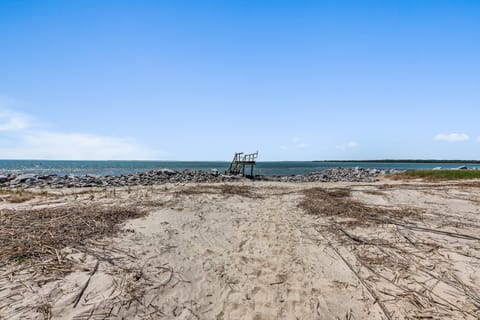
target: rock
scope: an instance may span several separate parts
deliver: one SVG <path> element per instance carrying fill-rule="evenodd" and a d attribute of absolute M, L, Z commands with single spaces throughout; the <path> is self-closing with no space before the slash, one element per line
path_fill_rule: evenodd
<path fill-rule="evenodd" d="M 36 180 L 37 175 L 33 174 L 21 174 L 17 176 L 15 176 L 17 177 L 10 181 L 10 184 L 17 184 L 22 183 L 30 179 L 34 179 Z"/>
<path fill-rule="evenodd" d="M 430 170 L 434 171 L 442 170 L 442 167 L 435 167 Z"/>
<path fill-rule="evenodd" d="M 158 171 L 160 172 L 160 173 L 168 175 L 173 175 L 177 173 L 178 172 L 170 169 L 165 168 Z"/>
<path fill-rule="evenodd" d="M 0 183 L 4 183 L 8 181 L 9 181 L 8 177 L 4 175 L 0 175 Z"/>

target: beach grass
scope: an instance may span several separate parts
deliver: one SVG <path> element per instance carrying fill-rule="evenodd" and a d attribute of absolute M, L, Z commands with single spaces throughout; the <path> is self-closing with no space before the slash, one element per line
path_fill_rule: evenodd
<path fill-rule="evenodd" d="M 391 178 L 396 179 L 423 179 L 429 181 L 454 180 L 480 179 L 480 170 L 409 170 L 404 172 L 396 174 L 391 176 Z"/>
<path fill-rule="evenodd" d="M 31 200 L 35 198 L 35 194 L 30 192 L 28 192 L 22 189 L 12 189 L 0 188 L 0 196 L 1 200 L 6 201 L 12 203 L 20 203 L 25 202 Z"/>

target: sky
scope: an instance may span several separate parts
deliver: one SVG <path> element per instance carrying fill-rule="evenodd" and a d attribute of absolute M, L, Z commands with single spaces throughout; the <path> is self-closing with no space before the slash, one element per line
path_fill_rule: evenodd
<path fill-rule="evenodd" d="M 141 1 L 48 1 L 0 0 L 0 159 L 131 160 L 230 160 L 234 152 L 259 152 L 259 160 L 406 159 L 480 159 L 480 1 L 451 0 L 303 1 L 264 0 L 238 1 Z"/>

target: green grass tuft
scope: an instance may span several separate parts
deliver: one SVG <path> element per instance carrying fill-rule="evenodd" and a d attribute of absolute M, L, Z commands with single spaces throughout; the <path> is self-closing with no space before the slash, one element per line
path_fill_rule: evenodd
<path fill-rule="evenodd" d="M 392 178 L 397 179 L 422 179 L 431 181 L 446 180 L 455 180 L 476 179 L 480 179 L 480 170 L 408 170 L 408 171 L 394 175 Z"/>

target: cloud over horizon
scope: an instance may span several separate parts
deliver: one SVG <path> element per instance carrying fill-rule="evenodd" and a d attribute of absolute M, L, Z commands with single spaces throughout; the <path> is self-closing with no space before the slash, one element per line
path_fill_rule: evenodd
<path fill-rule="evenodd" d="M 0 109 L 0 131 L 17 131 L 25 129 L 31 126 L 31 119 L 27 115 L 20 113 L 4 109 Z"/>
<path fill-rule="evenodd" d="M 339 145 L 336 146 L 337 149 L 344 151 L 350 149 L 357 148 L 361 145 L 358 142 L 354 141 L 349 141 L 349 142 Z"/>
<path fill-rule="evenodd" d="M 132 139 L 128 138 L 99 135 L 77 132 L 64 132 L 52 130 L 48 130 L 36 125 L 31 116 L 6 109 L 0 109 L 0 138 L 3 134 L 4 138 L 0 142 L 0 159 L 7 159 L 71 160 L 153 160 L 158 158 L 159 154 L 141 145 Z"/>
<path fill-rule="evenodd" d="M 302 149 L 308 148 L 310 146 L 308 143 L 301 141 L 298 137 L 294 137 L 288 145 L 284 145 L 280 146 L 280 149 L 283 150 Z"/>
<path fill-rule="evenodd" d="M 469 140 L 469 136 L 467 134 L 463 133 L 451 133 L 449 134 L 437 134 L 434 138 L 434 140 L 439 141 L 452 142 L 465 141 Z"/>

